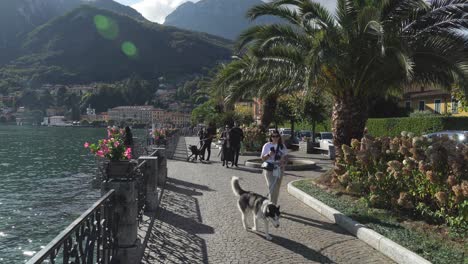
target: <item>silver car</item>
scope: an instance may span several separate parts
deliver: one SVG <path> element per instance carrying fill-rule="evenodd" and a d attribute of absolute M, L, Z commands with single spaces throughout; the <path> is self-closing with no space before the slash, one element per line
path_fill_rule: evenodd
<path fill-rule="evenodd" d="M 447 136 L 451 139 L 456 140 L 463 143 L 467 143 L 468 141 L 468 131 L 442 131 L 440 132 L 436 132 L 424 135 L 425 137 L 430 138 L 438 137 Z"/>

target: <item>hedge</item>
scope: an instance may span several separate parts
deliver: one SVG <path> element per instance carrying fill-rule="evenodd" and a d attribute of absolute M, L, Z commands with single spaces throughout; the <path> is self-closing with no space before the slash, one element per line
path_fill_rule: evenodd
<path fill-rule="evenodd" d="M 369 119 L 367 123 L 367 127 L 370 134 L 374 136 L 396 136 L 400 135 L 402 131 L 407 131 L 412 132 L 416 135 L 420 135 L 439 131 L 450 130 L 468 130 L 468 117 L 432 117 L 414 118 L 408 117 L 410 118 L 391 118 Z"/>

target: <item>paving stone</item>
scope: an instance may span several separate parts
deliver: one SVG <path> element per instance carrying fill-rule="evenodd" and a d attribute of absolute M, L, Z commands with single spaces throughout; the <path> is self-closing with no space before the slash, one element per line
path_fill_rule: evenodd
<path fill-rule="evenodd" d="M 270 226 L 270 230 L 273 240 L 268 242 L 263 236 L 263 224 L 259 226 L 261 232 L 245 231 L 242 226 L 240 214 L 236 205 L 236 198 L 232 192 L 230 182 L 232 176 L 237 176 L 241 179 L 240 184 L 244 189 L 264 194 L 268 191 L 263 176 L 259 173 L 253 173 L 243 169 L 226 169 L 217 161 L 207 164 L 186 162 L 186 144 L 197 144 L 197 138 L 186 138 L 179 141 L 174 160 L 168 161 L 168 181 L 156 222 L 152 230 L 142 263 L 345 263 L 393 263 L 391 260 L 331 222 L 322 217 L 316 212 L 288 194 L 286 187 L 288 182 L 305 177 L 318 177 L 321 172 L 292 172 L 283 178 L 279 202 L 282 212 L 281 226 L 277 229 Z M 217 150 L 213 148 L 211 160 L 218 160 Z M 320 163 L 322 167 L 330 166 L 330 162 L 323 159 Z M 250 228 L 252 225 L 252 216 L 246 217 Z M 243 162 L 246 157 L 241 157 Z"/>

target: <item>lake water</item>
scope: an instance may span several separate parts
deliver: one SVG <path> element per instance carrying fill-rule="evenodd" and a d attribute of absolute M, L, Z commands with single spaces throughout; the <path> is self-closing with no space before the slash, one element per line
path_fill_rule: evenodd
<path fill-rule="evenodd" d="M 106 135 L 105 129 L 79 128 L 21 127 L 0 125 L 0 263 L 23 263 L 42 247 L 46 245 L 67 226 L 99 198 L 100 194 L 99 190 L 92 188 L 91 183 L 96 174 L 96 161 L 82 146 L 85 141 L 95 142 Z"/>

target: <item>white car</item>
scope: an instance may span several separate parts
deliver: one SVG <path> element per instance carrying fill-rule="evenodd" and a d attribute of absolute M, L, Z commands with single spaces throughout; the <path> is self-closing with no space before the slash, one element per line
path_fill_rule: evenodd
<path fill-rule="evenodd" d="M 438 137 L 447 136 L 451 139 L 456 140 L 462 143 L 467 143 L 468 141 L 468 131 L 443 131 L 439 132 L 436 132 L 425 135 L 423 136 L 429 138 Z"/>
<path fill-rule="evenodd" d="M 316 141 L 317 142 L 319 143 L 319 149 L 328 151 L 330 146 L 333 146 L 333 133 L 329 132 L 321 132 L 317 134 Z"/>
<path fill-rule="evenodd" d="M 283 141 L 285 141 L 289 139 L 290 137 L 291 139 L 292 134 L 292 130 L 288 128 L 280 128 L 279 131 Z"/>

